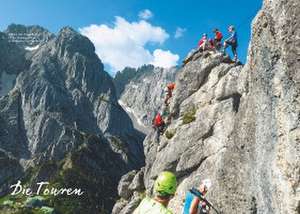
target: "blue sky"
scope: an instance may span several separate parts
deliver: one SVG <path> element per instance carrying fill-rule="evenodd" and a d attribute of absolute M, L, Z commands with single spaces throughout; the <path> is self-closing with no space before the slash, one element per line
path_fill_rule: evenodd
<path fill-rule="evenodd" d="M 205 32 L 212 34 L 211 32 L 212 28 L 217 27 L 222 30 L 223 34 L 227 36 L 227 26 L 230 24 L 236 25 L 239 37 L 239 57 L 243 63 L 246 61 L 247 49 L 250 37 L 250 24 L 262 4 L 261 0 L 242 1 L 234 0 L 218 0 L 212 1 L 190 0 L 121 0 L 45 0 L 2 0 L 0 10 L 0 30 L 3 31 L 9 24 L 13 23 L 29 25 L 37 24 L 46 28 L 52 32 L 56 33 L 64 26 L 71 26 L 77 30 L 82 29 L 88 29 L 93 24 L 99 27 L 95 29 L 99 36 L 94 40 L 97 41 L 103 34 L 116 31 L 124 35 L 124 26 L 130 27 L 127 33 L 133 33 L 133 36 L 129 36 L 123 43 L 130 41 L 137 44 L 132 44 L 135 48 L 136 52 L 129 54 L 134 48 L 120 44 L 124 49 L 128 48 L 129 55 L 138 60 L 148 62 L 155 55 L 161 59 L 172 60 L 177 60 L 173 57 L 177 55 L 180 57 L 178 61 L 179 64 L 189 51 L 196 46 L 200 36 Z M 102 56 L 107 61 L 106 66 L 107 70 L 115 70 L 123 66 L 126 61 L 125 57 L 123 64 L 115 65 L 113 57 L 104 55 L 102 51 L 106 50 L 103 44 L 98 41 L 99 45 L 98 55 Z M 151 11 L 152 17 L 139 18 L 138 14 L 145 9 Z M 149 28 L 146 32 L 142 32 L 134 36 L 134 25 L 139 29 L 144 29 L 145 25 Z M 185 30 L 180 38 L 175 38 L 175 32 L 179 27 Z M 121 44 L 120 38 L 117 34 L 115 38 Z M 120 17 L 118 27 L 116 16 Z M 149 38 L 144 39 L 135 37 L 147 37 L 148 32 Z M 151 39 L 152 34 L 158 38 Z M 85 31 L 91 34 L 94 31 Z M 111 47 L 108 52 L 114 51 Z M 156 60 L 155 63 L 163 63 Z M 131 65 L 135 65 L 133 61 Z"/>

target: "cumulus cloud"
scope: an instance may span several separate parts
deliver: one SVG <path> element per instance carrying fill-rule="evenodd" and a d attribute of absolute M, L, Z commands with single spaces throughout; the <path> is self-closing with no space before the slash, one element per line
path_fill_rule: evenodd
<path fill-rule="evenodd" d="M 140 20 L 141 19 L 147 20 L 153 17 L 153 13 L 148 9 L 147 9 L 140 11 L 138 17 L 139 15 Z"/>
<path fill-rule="evenodd" d="M 154 50 L 152 54 L 146 47 L 147 44 L 160 45 L 164 43 L 169 37 L 168 33 L 162 28 L 158 26 L 154 26 L 145 20 L 141 20 L 137 22 L 129 22 L 121 17 L 116 17 L 114 24 L 112 27 L 103 24 L 101 25 L 92 25 L 79 29 L 81 33 L 89 38 L 94 44 L 96 49 L 96 53 L 102 61 L 102 62 L 106 64 L 115 72 L 122 69 L 127 66 L 134 67 L 139 67 L 145 64 L 153 64 L 162 67 L 168 67 L 177 65 L 178 55 L 174 54 L 169 51 L 165 51 L 158 49 Z"/>
<path fill-rule="evenodd" d="M 182 37 L 184 33 L 186 30 L 186 28 L 177 27 L 174 35 L 174 38 L 178 39 L 178 38 Z"/>
<path fill-rule="evenodd" d="M 165 51 L 160 49 L 156 49 L 153 54 L 154 58 L 153 62 L 150 63 L 154 65 L 154 66 L 167 68 L 171 67 L 175 65 L 177 65 L 177 61 L 179 60 L 179 56 L 171 53 L 170 51 Z"/>

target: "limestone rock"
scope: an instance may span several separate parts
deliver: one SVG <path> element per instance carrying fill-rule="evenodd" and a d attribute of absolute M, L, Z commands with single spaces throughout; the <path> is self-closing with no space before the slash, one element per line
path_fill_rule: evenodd
<path fill-rule="evenodd" d="M 134 178 L 137 172 L 135 170 L 133 171 L 132 171 L 123 176 L 122 177 L 119 183 L 118 189 L 118 193 L 122 198 L 127 199 L 130 197 L 132 192 L 129 190 L 129 186 Z"/>
<path fill-rule="evenodd" d="M 149 134 L 149 130 L 151 127 L 153 119 L 157 111 L 162 111 L 162 106 L 164 101 L 165 95 L 164 90 L 168 83 L 174 82 L 178 71 L 176 67 L 168 69 L 159 68 L 149 65 L 148 66 L 144 66 L 138 69 L 133 69 L 127 68 L 117 74 L 114 80 L 114 82 L 119 92 L 119 101 L 124 107 L 127 111 L 132 112 L 136 119 L 139 124 L 144 127 L 145 132 Z"/>
<path fill-rule="evenodd" d="M 278 0 L 265 0 L 262 8 L 254 20 L 252 26 L 252 38 L 248 53 L 248 59 L 245 66 L 237 66 L 232 64 L 220 54 L 212 52 L 208 52 L 190 61 L 180 70 L 176 80 L 176 89 L 171 105 L 171 111 L 173 119 L 167 130 L 174 130 L 171 138 L 161 137 L 158 145 L 153 142 L 154 133 L 148 134 L 144 141 L 144 150 L 146 158 L 144 181 L 147 193 L 151 194 L 154 180 L 161 171 L 170 170 L 176 174 L 179 182 L 176 194 L 168 206 L 176 213 L 181 213 L 186 192 L 193 186 L 198 186 L 202 179 L 211 178 L 212 186 L 206 197 L 223 213 L 287 213 L 296 214 L 300 212 L 300 181 L 299 177 L 300 155 L 300 104 L 299 40 L 300 32 L 300 2 L 295 0 L 288 1 Z"/>

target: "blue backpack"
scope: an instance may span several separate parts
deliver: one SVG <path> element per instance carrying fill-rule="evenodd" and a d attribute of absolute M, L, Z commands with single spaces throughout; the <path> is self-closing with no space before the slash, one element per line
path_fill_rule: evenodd
<path fill-rule="evenodd" d="M 185 202 L 183 210 L 183 214 L 189 214 L 189 210 L 193 200 L 195 196 L 189 191 L 188 192 L 186 196 L 185 201 Z"/>
<path fill-rule="evenodd" d="M 198 194 L 202 194 L 199 191 L 193 188 L 192 190 L 188 191 L 188 192 L 185 199 L 185 204 L 183 210 L 183 214 L 189 214 L 189 212 L 192 202 L 193 201 L 195 197 L 197 197 Z M 204 214 L 209 212 L 208 211 L 206 208 L 200 206 L 199 208 L 198 206 L 198 212 L 196 213 L 200 214 Z"/>

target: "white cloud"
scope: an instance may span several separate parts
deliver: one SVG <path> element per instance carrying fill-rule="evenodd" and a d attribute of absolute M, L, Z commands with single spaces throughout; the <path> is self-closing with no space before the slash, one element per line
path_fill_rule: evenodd
<path fill-rule="evenodd" d="M 150 63 L 154 65 L 154 66 L 168 68 L 177 65 L 177 61 L 179 60 L 179 56 L 174 54 L 169 51 L 165 51 L 160 49 L 156 49 L 153 54 L 154 58 L 153 62 Z"/>
<path fill-rule="evenodd" d="M 129 22 L 121 17 L 116 17 L 114 24 L 114 26 L 110 27 L 106 25 L 92 25 L 79 29 L 82 34 L 86 36 L 95 44 L 96 52 L 100 59 L 111 68 L 113 73 L 127 66 L 134 67 L 139 67 L 145 64 L 149 64 L 153 63 L 158 66 L 167 67 L 176 65 L 179 57 L 169 51 L 164 51 L 157 49 L 152 53 L 145 47 L 147 44 L 158 45 L 163 44 L 169 37 L 168 33 L 162 28 L 158 26 L 154 26 L 145 20 L 141 20 L 137 22 Z"/>
<path fill-rule="evenodd" d="M 146 9 L 144 10 L 139 12 L 139 15 L 138 15 L 140 19 L 148 20 L 149 19 L 153 17 L 153 13 L 148 9 Z"/>
<path fill-rule="evenodd" d="M 186 28 L 177 27 L 175 33 L 174 38 L 178 39 L 178 38 L 182 37 L 184 33 L 186 30 Z"/>

